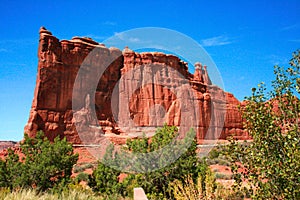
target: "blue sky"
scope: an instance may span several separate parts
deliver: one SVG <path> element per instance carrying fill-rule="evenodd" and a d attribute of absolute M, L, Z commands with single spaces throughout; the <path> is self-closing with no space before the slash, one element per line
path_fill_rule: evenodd
<path fill-rule="evenodd" d="M 251 88 L 263 81 L 269 84 L 273 77 L 273 65 L 277 64 L 286 66 L 293 51 L 300 48 L 300 1 L 259 0 L 247 1 L 226 0 L 198 1 L 193 0 L 185 1 L 168 0 L 164 1 L 70 1 L 15 1 L 1 0 L 0 17 L 0 128 L 0 140 L 20 140 L 23 136 L 23 128 L 27 121 L 32 100 L 36 78 L 37 66 L 37 59 L 38 33 L 40 27 L 44 26 L 60 39 L 70 39 L 74 36 L 88 36 L 100 42 L 123 31 L 141 27 L 159 27 L 171 29 L 182 33 L 194 39 L 205 48 L 216 64 L 223 78 L 225 90 L 231 92 L 240 100 L 251 93 Z"/>

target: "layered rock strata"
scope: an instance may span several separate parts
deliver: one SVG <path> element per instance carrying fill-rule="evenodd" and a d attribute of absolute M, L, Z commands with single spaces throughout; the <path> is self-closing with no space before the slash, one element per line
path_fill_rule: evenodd
<path fill-rule="evenodd" d="M 25 127 L 25 132 L 33 138 L 38 130 L 43 130 L 48 138 L 52 140 L 58 135 L 75 144 L 81 144 L 87 138 L 86 143 L 92 143 L 105 136 L 117 143 L 123 143 L 127 137 L 134 137 L 143 132 L 149 132 L 165 123 L 182 127 L 186 126 L 183 122 L 191 122 L 197 133 L 197 140 L 208 139 L 224 139 L 231 134 L 240 139 L 248 139 L 247 133 L 243 130 L 241 117 L 238 111 L 239 101 L 231 94 L 212 84 L 207 71 L 207 67 L 199 63 L 195 63 L 195 71 L 192 75 L 188 70 L 188 64 L 173 55 L 155 52 L 138 53 L 131 50 L 127 47 L 122 51 L 113 47 L 109 48 L 88 38 L 74 37 L 70 40 L 59 40 L 49 31 L 42 27 L 40 31 L 40 37 L 38 51 L 38 68 L 36 84 L 32 105 L 28 122 Z"/>

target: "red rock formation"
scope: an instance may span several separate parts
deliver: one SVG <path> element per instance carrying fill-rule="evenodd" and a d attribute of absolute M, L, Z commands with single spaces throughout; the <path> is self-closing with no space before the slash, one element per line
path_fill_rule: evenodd
<path fill-rule="evenodd" d="M 0 159 L 4 159 L 3 160 L 8 156 L 9 150 L 10 149 L 16 153 L 20 156 L 20 160 L 21 162 L 21 158 L 25 157 L 24 156 L 21 151 L 20 145 L 19 142 L 11 141 L 0 141 Z"/>
<path fill-rule="evenodd" d="M 195 63 L 195 74 L 189 73 L 187 64 L 175 56 L 161 53 L 137 53 L 125 48 L 122 52 L 115 48 L 108 48 L 88 38 L 75 37 L 70 40 L 64 40 L 60 41 L 47 30 L 43 26 L 40 30 L 40 36 L 38 52 L 38 71 L 35 92 L 28 122 L 25 127 L 25 132 L 34 137 L 38 130 L 43 130 L 47 137 L 51 140 L 57 136 L 66 137 L 68 141 L 79 144 L 83 141 L 76 132 L 80 132 L 93 142 L 104 135 L 121 144 L 128 137 L 135 137 L 134 132 L 142 132 L 137 127 L 146 127 L 150 129 L 165 124 L 181 126 L 183 121 L 196 120 L 197 137 L 199 141 L 204 138 L 210 139 L 225 138 L 229 135 L 236 134 L 241 138 L 247 137 L 243 130 L 241 117 L 236 107 L 241 103 L 233 95 L 225 92 L 212 84 L 207 72 L 207 68 L 199 63 Z M 78 78 L 79 70 L 83 65 L 85 70 Z M 191 109 L 191 104 L 195 104 L 197 108 L 196 112 Z M 97 66 L 94 73 L 91 66 Z M 179 87 L 187 88 L 178 92 Z M 105 71 L 101 72 L 104 67 Z"/>
<path fill-rule="evenodd" d="M 11 141 L 0 141 L 0 152 L 5 149 L 13 147 L 17 144 L 17 142 Z"/>

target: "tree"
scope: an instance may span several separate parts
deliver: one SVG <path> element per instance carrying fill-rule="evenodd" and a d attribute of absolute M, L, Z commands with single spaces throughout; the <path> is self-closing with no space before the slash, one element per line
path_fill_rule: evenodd
<path fill-rule="evenodd" d="M 182 142 L 192 141 L 191 144 L 177 160 L 163 168 L 157 168 L 157 170 L 151 170 L 149 166 L 153 164 L 152 160 L 157 158 L 156 155 L 152 158 L 145 159 L 141 157 L 135 160 L 136 171 L 143 169 L 144 173 L 127 173 L 127 177 L 120 183 L 116 183 L 115 178 L 108 181 L 109 177 L 114 177 L 118 174 L 117 170 L 104 166 L 100 163 L 97 169 L 93 174 L 93 179 L 96 183 L 89 185 L 101 191 L 100 190 L 99 186 L 102 186 L 109 181 L 113 182 L 119 186 L 109 186 L 113 188 L 118 188 L 117 191 L 125 196 L 133 196 L 133 187 L 142 187 L 149 196 L 156 199 L 170 198 L 173 194 L 170 187 L 169 187 L 174 180 L 183 180 L 190 174 L 194 180 L 197 180 L 198 176 L 202 176 L 202 180 L 204 180 L 206 174 L 207 166 L 204 162 L 200 162 L 196 152 L 196 142 L 194 138 L 195 132 L 191 130 Z M 171 143 L 178 133 L 177 127 L 164 125 L 162 128 L 158 128 L 155 135 L 152 138 L 150 143 L 146 137 L 136 139 L 128 140 L 126 144 L 126 150 L 123 155 L 122 153 L 113 155 L 111 155 L 112 150 L 107 151 L 109 156 L 104 159 L 106 160 L 111 156 L 110 166 L 120 165 L 119 161 L 122 157 L 122 161 L 127 160 L 128 150 L 132 153 L 149 153 L 162 148 Z M 171 151 L 166 150 L 166 151 L 159 155 L 167 159 L 174 156 L 173 154 L 179 153 L 179 149 L 175 148 Z M 178 148 L 183 147 L 178 144 Z M 98 186 L 94 186 L 98 184 Z"/>
<path fill-rule="evenodd" d="M 11 189 L 18 187 L 20 182 L 24 179 L 24 175 L 22 173 L 23 169 L 24 171 L 24 167 L 23 165 L 20 161 L 19 157 L 12 149 L 8 149 L 8 154 L 6 160 L 4 160 L 0 159 L 0 187 L 8 187 Z"/>
<path fill-rule="evenodd" d="M 8 156 L 5 160 L 0 160 L 0 186 L 4 187 L 8 187 L 12 189 L 21 188 L 35 188 L 39 191 L 44 191 L 53 188 L 57 188 L 57 190 L 71 181 L 71 177 L 73 165 L 78 161 L 78 154 L 73 154 L 73 150 L 72 145 L 67 142 L 65 138 L 61 140 L 59 137 L 55 137 L 53 144 L 45 137 L 42 131 L 39 131 L 35 138 L 30 138 L 26 133 L 24 140 L 21 144 L 21 150 L 24 157 L 20 160 L 19 155 L 10 149 Z"/>
<path fill-rule="evenodd" d="M 300 50 L 294 53 L 290 63 L 290 67 L 286 69 L 278 66 L 274 66 L 275 79 L 272 83 L 272 90 L 266 93 L 266 87 L 263 83 L 258 86 L 258 89 L 253 88 L 251 97 L 246 98 L 246 105 L 241 108 L 242 114 L 245 121 L 245 128 L 253 139 L 253 142 L 245 144 L 239 144 L 233 140 L 228 148 L 229 155 L 234 173 L 237 186 L 240 186 L 242 181 L 246 179 L 251 187 L 250 190 L 254 199 L 300 199 L 300 133 L 299 129 L 300 121 L 300 103 L 299 99 L 300 89 Z"/>
<path fill-rule="evenodd" d="M 119 180 L 120 171 L 117 170 L 107 165 L 108 163 L 105 164 L 101 162 L 98 162 L 97 168 L 95 169 L 89 178 L 88 184 L 93 190 L 102 194 L 109 195 L 111 195 L 115 193 L 121 193 L 120 189 Z M 103 159 L 109 161 L 107 160 L 112 160 L 113 162 L 113 154 L 114 146 L 111 144 L 106 150 L 105 154 Z"/>
<path fill-rule="evenodd" d="M 196 178 L 202 166 L 197 156 L 196 151 L 196 142 L 194 139 L 191 144 L 181 156 L 174 162 L 170 164 L 163 168 L 158 168 L 157 170 L 144 173 L 131 174 L 127 179 L 131 182 L 136 184 L 136 186 L 143 187 L 146 193 L 151 194 L 156 197 L 162 198 L 163 197 L 170 197 L 169 185 L 176 179 L 179 180 L 183 180 L 189 174 Z M 128 150 L 134 152 L 151 152 L 162 148 L 171 143 L 173 139 L 177 136 L 178 132 L 177 127 L 164 125 L 166 126 L 158 129 L 153 137 L 151 142 L 149 144 L 147 138 L 143 138 L 139 140 L 131 140 L 127 142 Z M 173 151 L 169 151 L 163 152 L 166 154 L 159 155 L 167 159 L 173 157 L 177 154 L 178 149 L 174 147 Z M 150 162 L 155 159 L 150 159 L 137 161 L 140 165 L 141 168 L 146 169 L 149 165 L 154 164 Z M 192 129 L 186 136 L 186 140 L 191 139 L 188 137 L 194 138 L 195 134 Z M 177 143 L 179 149 L 181 147 Z"/>

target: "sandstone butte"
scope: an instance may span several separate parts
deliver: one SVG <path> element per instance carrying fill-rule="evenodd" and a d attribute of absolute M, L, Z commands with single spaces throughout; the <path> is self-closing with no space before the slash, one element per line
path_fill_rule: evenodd
<path fill-rule="evenodd" d="M 195 70 L 194 75 L 188 71 L 188 64 L 173 55 L 155 52 L 138 53 L 131 50 L 127 47 L 122 51 L 112 47 L 108 48 L 104 45 L 96 42 L 89 38 L 74 37 L 70 40 L 60 40 L 42 26 L 39 32 L 40 36 L 38 50 L 38 69 L 34 96 L 28 121 L 24 130 L 33 138 L 38 130 L 42 130 L 51 141 L 57 136 L 66 137 L 68 141 L 74 144 L 93 143 L 103 136 L 118 144 L 124 143 L 127 138 L 133 138 L 144 132 L 151 132 L 155 128 L 164 124 L 181 126 L 183 122 L 196 119 L 195 129 L 198 143 L 206 139 L 212 140 L 217 139 L 224 139 L 231 135 L 239 139 L 249 139 L 247 133 L 243 130 L 242 119 L 237 107 L 242 104 L 231 94 L 212 84 L 207 71 L 209 67 L 203 66 L 199 63 L 195 63 Z M 74 83 L 82 65 L 95 65 L 101 68 L 105 67 L 104 73 L 98 78 L 88 77 L 89 72 L 84 73 L 79 80 Z M 190 115 L 189 105 L 181 101 L 186 97 L 175 92 L 180 85 L 185 85 L 193 92 L 193 96 L 187 95 L 188 100 L 196 105 L 197 111 Z M 146 79 L 158 75 L 161 84 L 147 83 Z M 181 77 L 180 81 L 174 80 L 170 76 L 172 70 L 178 72 Z M 192 117 L 186 120 L 188 116 Z M 90 138 L 83 142 L 86 138 Z"/>

